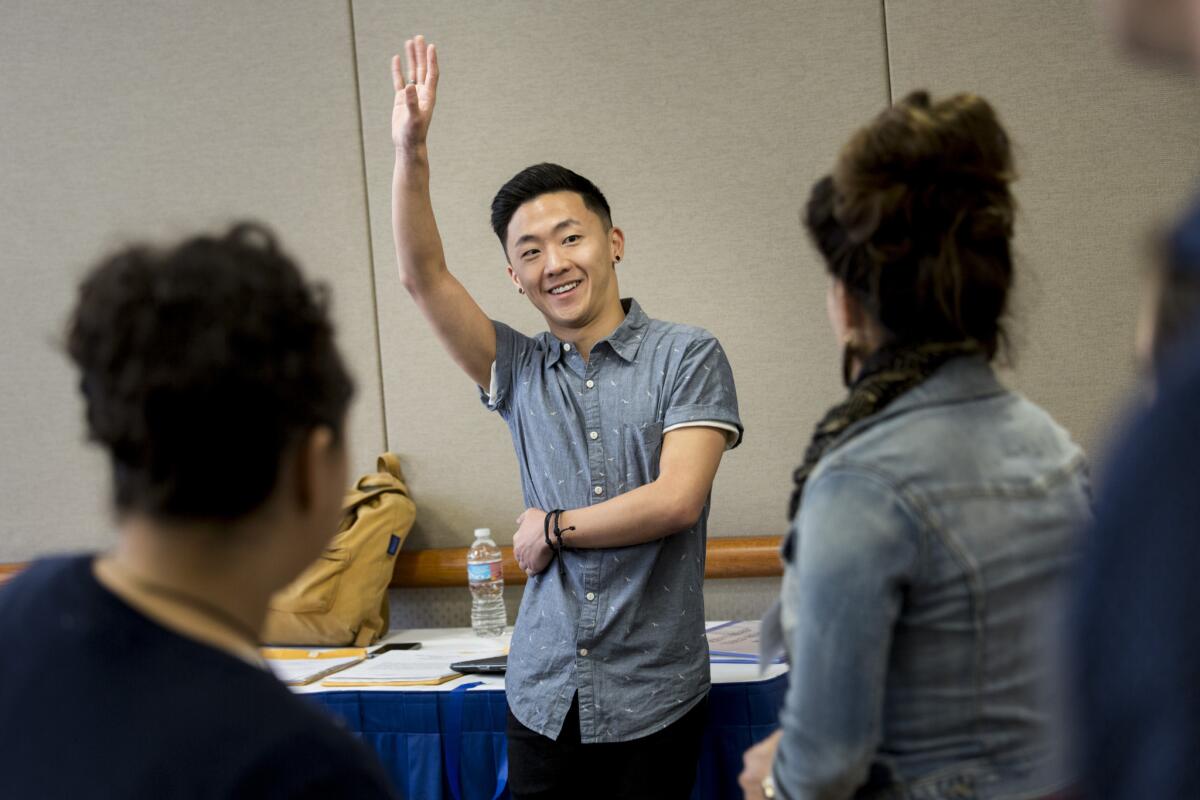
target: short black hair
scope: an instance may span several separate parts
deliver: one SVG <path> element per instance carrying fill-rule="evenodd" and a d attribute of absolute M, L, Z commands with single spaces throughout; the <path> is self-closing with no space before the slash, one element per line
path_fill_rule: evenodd
<path fill-rule="evenodd" d="M 266 500 L 276 483 L 283 454 L 313 428 L 328 425 L 339 438 L 354 387 L 335 344 L 333 328 L 328 318 L 325 286 L 307 284 L 294 262 L 280 249 L 268 228 L 241 222 L 221 236 L 200 235 L 163 250 L 137 243 L 103 259 L 83 281 L 68 328 L 67 351 L 80 372 L 90 438 L 106 448 L 111 458 L 115 505 L 120 512 L 136 511 L 158 518 L 231 520 L 250 513 Z"/>
<path fill-rule="evenodd" d="M 612 227 L 610 207 L 602 192 L 592 181 L 562 166 L 551 163 L 541 163 L 526 168 L 515 175 L 498 190 L 491 204 L 491 225 L 506 253 L 508 226 L 514 214 L 521 205 L 544 194 L 565 191 L 575 192 L 580 195 L 586 207 L 599 217 L 607 229 Z"/>

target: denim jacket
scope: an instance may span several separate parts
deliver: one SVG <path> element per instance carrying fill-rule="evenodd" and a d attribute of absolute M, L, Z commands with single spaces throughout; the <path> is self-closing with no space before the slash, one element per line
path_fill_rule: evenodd
<path fill-rule="evenodd" d="M 1066 432 L 1036 405 L 1001 386 L 984 359 L 966 357 L 953 360 L 879 413 L 852 426 L 826 453 L 809 479 L 792 529 L 781 599 L 783 630 L 791 662 L 790 683 L 781 721 L 784 730 L 772 773 L 783 798 L 1033 798 L 1062 788 L 1046 701 L 1046 619 L 1070 561 L 1074 533 L 1091 517 L 1085 458 Z"/>

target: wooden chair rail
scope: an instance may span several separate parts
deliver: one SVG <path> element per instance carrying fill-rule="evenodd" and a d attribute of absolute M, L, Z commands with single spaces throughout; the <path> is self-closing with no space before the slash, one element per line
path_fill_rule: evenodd
<path fill-rule="evenodd" d="M 709 538 L 707 546 L 705 578 L 710 579 L 769 577 L 782 575 L 782 568 L 779 556 L 780 537 L 741 537 L 737 538 Z M 402 550 L 398 555 L 391 585 L 395 587 L 418 588 L 461 586 L 466 584 L 466 548 L 445 548 L 406 552 Z M 507 584 L 523 584 L 527 579 L 513 557 L 511 547 L 502 547 L 505 580 Z"/>
<path fill-rule="evenodd" d="M 0 585 L 2 585 L 8 580 L 12 578 L 27 565 L 23 563 L 0 563 Z"/>
<path fill-rule="evenodd" d="M 705 578 L 710 579 L 773 577 L 783 574 L 778 552 L 781 537 L 709 538 L 707 548 Z M 460 586 L 466 585 L 466 548 L 440 548 L 414 551 L 402 551 L 397 554 L 391 586 L 409 588 L 430 588 Z M 503 547 L 504 574 L 507 584 L 523 584 L 527 579 L 514 560 L 511 547 Z M 21 563 L 0 563 L 0 586 L 27 565 Z"/>

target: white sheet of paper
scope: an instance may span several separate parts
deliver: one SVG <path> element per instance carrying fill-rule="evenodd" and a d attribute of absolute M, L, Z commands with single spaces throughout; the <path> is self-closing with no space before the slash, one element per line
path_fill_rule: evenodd
<path fill-rule="evenodd" d="M 760 649 L 760 622 L 756 620 L 746 620 L 715 627 L 707 632 L 707 636 L 710 652 L 716 653 L 739 654 L 754 658 L 758 657 Z"/>
<path fill-rule="evenodd" d="M 282 682 L 304 682 L 317 675 L 333 668 L 359 660 L 359 656 L 337 658 L 289 659 L 266 659 L 273 674 Z"/>
<path fill-rule="evenodd" d="M 435 680 L 454 672 L 449 667 L 450 662 L 446 653 L 416 651 L 392 651 L 367 659 L 361 663 L 338 672 L 326 679 L 328 683 L 364 681 L 420 681 Z"/>

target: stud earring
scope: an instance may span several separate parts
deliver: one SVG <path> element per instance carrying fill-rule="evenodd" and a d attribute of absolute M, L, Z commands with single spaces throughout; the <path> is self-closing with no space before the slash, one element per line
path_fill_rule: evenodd
<path fill-rule="evenodd" d="M 525 291 L 522 287 L 518 287 L 517 290 L 520 295 L 524 295 Z"/>

